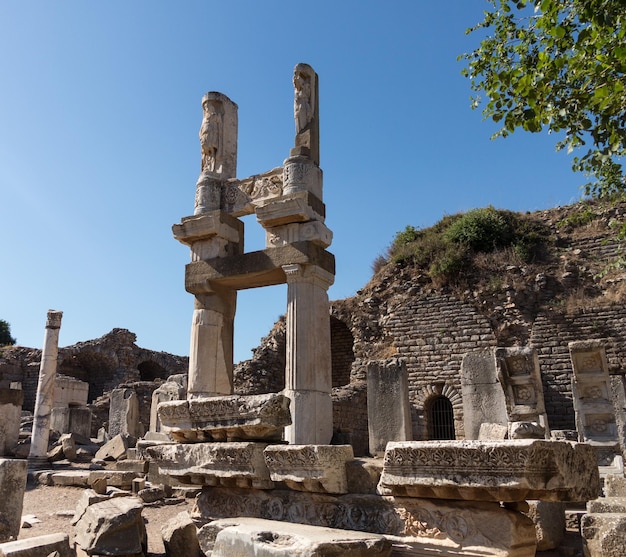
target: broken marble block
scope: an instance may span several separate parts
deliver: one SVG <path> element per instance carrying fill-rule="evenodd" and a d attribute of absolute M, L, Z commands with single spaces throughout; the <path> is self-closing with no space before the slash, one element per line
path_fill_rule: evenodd
<path fill-rule="evenodd" d="M 143 506 L 140 500 L 135 497 L 118 497 L 89 505 L 74 525 L 75 542 L 79 549 L 89 555 L 125 556 L 145 554 L 147 550 L 147 542 L 145 525 L 141 514 Z"/>
<path fill-rule="evenodd" d="M 200 557 L 200 548 L 197 533 L 197 529 L 188 512 L 185 511 L 178 514 L 161 528 L 161 532 L 164 545 L 165 551 L 167 557 Z"/>
<path fill-rule="evenodd" d="M 48 557 L 52 555 L 60 557 L 74 557 L 74 552 L 70 547 L 68 534 L 60 533 L 34 537 L 0 544 L 0 557 Z"/>
<path fill-rule="evenodd" d="M 586 501 L 596 498 L 600 491 L 599 473 L 594 449 L 589 445 L 582 443 L 528 439 L 504 441 L 436 441 L 390 442 L 385 453 L 383 470 L 378 488 L 379 493 L 387 495 L 447 499 L 514 502 L 532 499 L 547 501 Z"/>
<path fill-rule="evenodd" d="M 267 443 L 243 442 L 222 443 L 166 444 L 150 446 L 144 449 L 144 458 L 156 463 L 160 475 L 170 476 L 185 484 L 266 489 L 272 489 L 274 485 L 270 478 L 270 474 L 265 462 L 264 451 Z"/>
<path fill-rule="evenodd" d="M 271 479 L 276 482 L 283 481 L 291 490 L 340 494 L 348 492 L 348 484 L 346 472 L 346 463 L 354 459 L 353 451 L 351 445 L 271 445 L 264 450 L 265 461 L 269 469 Z"/>
<path fill-rule="evenodd" d="M 27 473 L 28 464 L 26 460 L 8 459 L 0 459 L 0 542 L 6 542 L 17 539 L 21 524 L 21 517 L 23 505 L 23 498 L 26 485 Z"/>
<path fill-rule="evenodd" d="M 234 395 L 163 402 L 158 407 L 158 416 L 162 426 L 162 431 L 169 433 L 174 440 L 181 442 L 255 440 L 278 441 L 282 438 L 284 427 L 291 424 L 288 398 L 281 394 L 271 393 L 267 394 L 247 396 Z"/>
<path fill-rule="evenodd" d="M 222 523 L 224 527 L 218 532 L 213 546 L 212 557 L 293 557 L 318 557 L 335 555 L 345 557 L 388 557 L 391 553 L 392 542 L 379 535 L 353 531 L 341 530 L 298 524 L 285 523 L 251 518 L 225 519 Z M 211 523 L 219 530 L 221 520 Z"/>
<path fill-rule="evenodd" d="M 584 555 L 587 557 L 623 557 L 626 553 L 626 514 L 620 513 L 595 513 L 593 514 L 585 514 L 581 520 L 581 532 L 583 540 Z"/>

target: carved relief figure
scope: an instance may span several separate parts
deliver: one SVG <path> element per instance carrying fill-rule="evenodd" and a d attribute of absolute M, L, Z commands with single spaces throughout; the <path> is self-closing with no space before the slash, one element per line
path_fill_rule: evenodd
<path fill-rule="evenodd" d="M 202 156 L 201 170 L 216 171 L 218 154 L 220 147 L 220 138 L 222 126 L 222 118 L 217 104 L 205 97 L 202 102 L 203 112 L 203 119 L 199 134 Z"/>
<path fill-rule="evenodd" d="M 299 65 L 295 68 L 293 80 L 295 89 L 294 108 L 294 114 L 296 125 L 296 134 L 301 133 L 311 121 L 313 117 L 314 107 L 313 90 L 312 77 L 306 66 Z"/>

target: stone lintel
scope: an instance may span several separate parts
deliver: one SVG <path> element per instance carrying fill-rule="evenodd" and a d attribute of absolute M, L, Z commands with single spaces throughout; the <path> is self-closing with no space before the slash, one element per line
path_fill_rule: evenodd
<path fill-rule="evenodd" d="M 266 229 L 292 223 L 300 223 L 314 220 L 323 221 L 325 216 L 325 207 L 322 201 L 316 196 L 310 192 L 306 191 L 301 191 L 281 196 L 265 203 L 257 208 L 256 213 L 257 219 L 262 226 Z"/>
<path fill-rule="evenodd" d="M 271 393 L 267 394 L 247 396 L 233 395 L 163 402 L 158 407 L 158 415 L 161 422 L 163 431 L 168 432 L 176 441 L 184 442 L 246 440 L 280 440 L 285 426 L 290 425 L 289 399 L 281 394 Z"/>
<path fill-rule="evenodd" d="M 267 443 L 247 442 L 219 443 L 174 444 L 150 446 L 145 451 L 145 455 L 148 460 L 156 462 L 160 474 L 171 476 L 184 484 L 263 489 L 272 489 L 274 486 L 264 459 L 264 453 Z"/>
<path fill-rule="evenodd" d="M 235 555 L 242 557 L 251 557 L 264 555 L 310 557 L 325 555 L 341 555 L 345 557 L 388 557 L 391 553 L 392 543 L 382 536 L 363 532 L 336 530 L 301 524 L 297 525 L 253 518 L 238 518 L 211 522 L 217 533 L 211 555 L 215 557 L 231 557 Z"/>
<path fill-rule="evenodd" d="M 282 284 L 286 283 L 286 278 L 282 266 L 292 264 L 307 264 L 317 266 L 334 275 L 335 271 L 335 262 L 334 255 L 312 242 L 297 242 L 289 245 L 246 253 L 241 255 L 210 259 L 206 261 L 195 261 L 186 265 L 185 278 L 185 289 L 192 294 L 200 294 L 210 292 L 216 287 L 223 287 L 237 290 Z"/>
<path fill-rule="evenodd" d="M 272 445 L 265 448 L 265 460 L 270 472 L 271 480 L 284 482 L 288 487 L 294 490 L 327 493 L 335 493 L 340 494 L 348 492 L 348 484 L 346 472 L 346 463 L 354 459 L 352 447 L 348 445 Z"/>
<path fill-rule="evenodd" d="M 186 245 L 191 245 L 198 240 L 207 239 L 214 236 L 218 236 L 230 242 L 237 243 L 242 242 L 244 235 L 244 225 L 242 221 L 226 213 L 219 211 L 211 211 L 213 212 L 186 217 L 183 218 L 180 224 L 173 225 L 172 229 L 175 239 Z"/>
<path fill-rule="evenodd" d="M 600 482 L 595 452 L 588 444 L 563 441 L 551 441 L 528 439 L 505 441 L 465 441 L 393 442 L 388 444 L 385 454 L 383 471 L 378 489 L 380 494 L 387 495 L 449 499 L 514 502 L 532 499 L 547 501 L 585 501 L 596 498 L 600 491 Z"/>

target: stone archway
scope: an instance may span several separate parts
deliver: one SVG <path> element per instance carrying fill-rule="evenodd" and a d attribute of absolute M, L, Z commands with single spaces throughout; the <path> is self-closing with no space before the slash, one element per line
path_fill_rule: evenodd
<path fill-rule="evenodd" d="M 168 371 L 160 365 L 155 362 L 150 360 L 140 362 L 137 366 L 140 376 L 140 381 L 154 381 L 158 379 L 166 380 L 169 375 Z"/>
<path fill-rule="evenodd" d="M 433 411 L 438 414 L 438 419 L 447 419 L 442 411 L 452 418 L 452 424 L 449 430 L 451 436 L 454 432 L 454 439 L 463 439 L 465 435 L 463 424 L 463 410 L 462 397 L 456 388 L 444 382 L 440 382 L 422 387 L 412 402 L 413 410 L 413 430 L 414 438 L 423 440 L 432 439 L 432 435 L 442 424 L 434 425 L 433 420 Z M 448 402 L 443 402 L 444 398 Z"/>

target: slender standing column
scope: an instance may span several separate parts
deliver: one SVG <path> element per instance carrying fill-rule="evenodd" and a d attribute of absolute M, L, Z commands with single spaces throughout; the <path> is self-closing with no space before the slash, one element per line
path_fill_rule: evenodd
<path fill-rule="evenodd" d="M 334 281 L 334 275 L 317 266 L 292 264 L 282 267 L 286 275 L 288 288 L 286 376 L 285 381 L 285 395 L 291 399 L 290 409 L 293 424 L 285 429 L 285 439 L 291 444 L 329 444 L 332 437 L 332 373 L 328 289 Z"/>
<path fill-rule="evenodd" d="M 225 290 L 218 293 L 196 296 L 191 332 L 188 383 L 188 399 L 232 394 L 234 320 L 236 305 L 236 290 Z"/>
<path fill-rule="evenodd" d="M 40 367 L 31 442 L 29 460 L 35 461 L 41 461 L 47 458 L 51 413 L 53 401 L 58 352 L 58 341 L 62 316 L 60 311 L 48 310 L 46 328 Z"/>

